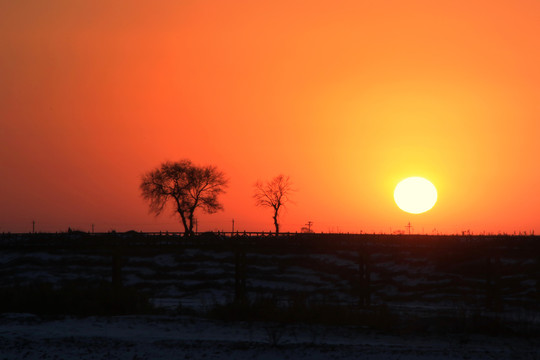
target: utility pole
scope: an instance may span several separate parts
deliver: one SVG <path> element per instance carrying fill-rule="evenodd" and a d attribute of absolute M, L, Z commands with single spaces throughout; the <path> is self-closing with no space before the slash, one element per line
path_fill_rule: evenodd
<path fill-rule="evenodd" d="M 233 218 L 232 221 L 232 231 L 231 236 L 234 232 L 235 225 L 235 221 Z"/>
<path fill-rule="evenodd" d="M 35 220 L 33 220 L 32 223 L 32 233 L 35 233 Z"/>
<path fill-rule="evenodd" d="M 407 226 L 404 227 L 408 228 L 408 233 L 410 236 L 411 232 L 411 228 L 412 226 L 410 222 L 409 222 Z"/>
<path fill-rule="evenodd" d="M 308 227 L 308 233 L 311 233 L 311 226 L 313 223 L 312 221 L 308 221 L 308 223 L 306 224 Z"/>
<path fill-rule="evenodd" d="M 92 234 L 94 234 L 94 224 L 91 225 L 92 230 Z"/>

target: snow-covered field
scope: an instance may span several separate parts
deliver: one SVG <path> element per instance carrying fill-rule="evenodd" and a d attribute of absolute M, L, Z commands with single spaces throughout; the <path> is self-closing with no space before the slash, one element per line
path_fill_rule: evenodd
<path fill-rule="evenodd" d="M 540 265 L 534 255 L 511 258 L 507 256 L 490 268 L 486 266 L 486 256 L 454 260 L 431 254 L 419 259 L 419 255 L 394 251 L 370 253 L 369 274 L 371 303 L 398 306 L 410 304 L 460 308 L 470 306 L 482 307 L 491 287 L 497 287 L 496 292 L 489 293 L 499 297 L 505 306 L 505 310 L 522 307 L 535 307 L 536 295 L 539 291 Z M 235 253 L 226 250 L 188 248 L 171 253 L 152 251 L 147 254 L 122 255 L 121 260 L 121 280 L 123 285 L 136 287 L 151 295 L 154 304 L 159 306 L 200 308 L 212 303 L 221 303 L 234 297 L 235 267 Z M 325 253 L 308 253 L 286 254 L 250 251 L 246 253 L 246 290 L 251 297 L 272 294 L 282 297 L 292 292 L 301 293 L 307 298 L 323 298 L 332 302 L 353 303 L 359 301 L 355 290 L 358 286 L 358 255 L 356 251 L 336 251 Z M 7 250 L 0 253 L 0 272 L 4 285 L 25 285 L 45 282 L 60 286 L 67 281 L 80 280 L 111 281 L 112 257 L 106 254 L 83 254 L 67 251 L 52 252 Z"/>
<path fill-rule="evenodd" d="M 190 317 L 144 316 L 65 318 L 44 320 L 32 315 L 18 314 L 5 314 L 0 317 L 0 359 L 79 359 L 127 360 L 192 359 L 364 359 L 378 360 L 387 359 L 405 360 L 412 359 L 517 359 L 532 360 L 540 358 L 540 345 L 537 341 L 515 338 L 493 338 L 482 336 L 391 336 L 354 328 L 299 325 L 279 325 L 268 323 L 225 323 Z"/>
<path fill-rule="evenodd" d="M 91 249 L 5 247 L 0 253 L 0 288 L 9 289 L 46 283 L 58 289 L 72 282 L 80 284 L 90 281 L 110 283 L 117 263 L 121 283 L 149 296 L 151 303 L 168 315 L 151 315 L 75 318 L 63 316 L 48 318 L 0 311 L 0 359 L 338 359 L 523 359 L 540 360 L 540 343 L 527 335 L 539 333 L 540 323 L 539 307 L 540 259 L 538 252 L 509 246 L 487 249 L 458 244 L 456 248 L 399 246 L 385 248 L 374 246 L 365 253 L 358 250 L 328 246 L 310 249 L 306 248 L 254 247 L 245 251 L 246 289 L 248 297 L 275 296 L 278 301 L 313 300 L 346 307 L 358 303 L 362 271 L 368 272 L 369 294 L 372 306 L 387 306 L 393 316 L 398 313 L 403 330 L 377 331 L 363 324 L 354 326 L 307 325 L 298 323 L 280 324 L 253 322 L 223 322 L 202 316 L 211 308 L 234 299 L 237 254 L 222 244 L 181 246 L 170 248 L 153 248 L 148 245 L 126 251 L 119 256 L 113 252 Z M 480 314 L 502 329 L 496 337 L 488 337 L 489 329 L 474 326 L 475 314 Z M 448 326 L 444 318 L 457 317 L 456 323 Z M 430 330 L 432 321 L 438 321 L 436 334 Z M 456 324 L 467 330 L 461 332 L 452 328 Z M 417 322 L 407 328 L 407 319 L 413 319 Z M 451 329 L 452 335 L 444 335 L 444 329 Z"/>

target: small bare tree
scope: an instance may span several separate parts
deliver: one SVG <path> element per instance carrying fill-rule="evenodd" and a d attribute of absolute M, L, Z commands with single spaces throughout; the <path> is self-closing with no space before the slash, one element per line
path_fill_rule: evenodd
<path fill-rule="evenodd" d="M 290 200 L 288 195 L 293 191 L 289 176 L 279 175 L 270 181 L 265 183 L 258 181 L 255 184 L 255 192 L 253 196 L 257 206 L 265 207 L 269 207 L 273 209 L 273 218 L 276 234 L 279 234 L 279 223 L 278 221 L 280 209 Z"/>
<path fill-rule="evenodd" d="M 218 200 L 218 196 L 224 192 L 228 182 L 223 172 L 219 171 L 215 166 L 194 166 L 190 160 L 183 160 L 178 162 L 166 162 L 157 168 L 143 175 L 140 187 L 143 198 L 149 202 L 150 212 L 160 215 L 168 203 L 172 205 L 173 213 L 178 213 L 180 217 L 185 230 L 185 236 L 193 235 L 194 215 L 195 211 L 200 208 L 207 213 L 214 213 L 224 208 Z"/>

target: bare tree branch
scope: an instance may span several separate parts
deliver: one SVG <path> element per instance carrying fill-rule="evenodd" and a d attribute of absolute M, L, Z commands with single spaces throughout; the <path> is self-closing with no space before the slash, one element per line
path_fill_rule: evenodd
<path fill-rule="evenodd" d="M 265 183 L 258 181 L 254 184 L 255 189 L 254 198 L 257 206 L 266 207 L 270 207 L 274 210 L 273 218 L 276 234 L 279 234 L 279 221 L 278 221 L 280 209 L 285 206 L 286 203 L 290 201 L 289 196 L 292 191 L 294 191 L 289 177 L 281 174 L 272 179 L 272 180 Z"/>

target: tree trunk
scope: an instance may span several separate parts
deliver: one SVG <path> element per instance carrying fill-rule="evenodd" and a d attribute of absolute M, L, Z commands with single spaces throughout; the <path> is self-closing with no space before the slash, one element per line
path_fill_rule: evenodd
<path fill-rule="evenodd" d="M 179 212 L 184 228 L 184 236 L 189 236 L 190 234 L 190 230 L 184 214 L 179 210 L 177 211 Z"/>
<path fill-rule="evenodd" d="M 273 217 L 275 229 L 276 235 L 280 234 L 279 233 L 279 227 L 278 218 L 278 214 L 277 210 L 276 210 Z"/>
<path fill-rule="evenodd" d="M 193 228 L 194 224 L 193 217 L 193 210 L 189 215 L 189 236 L 190 236 L 194 235 Z"/>

